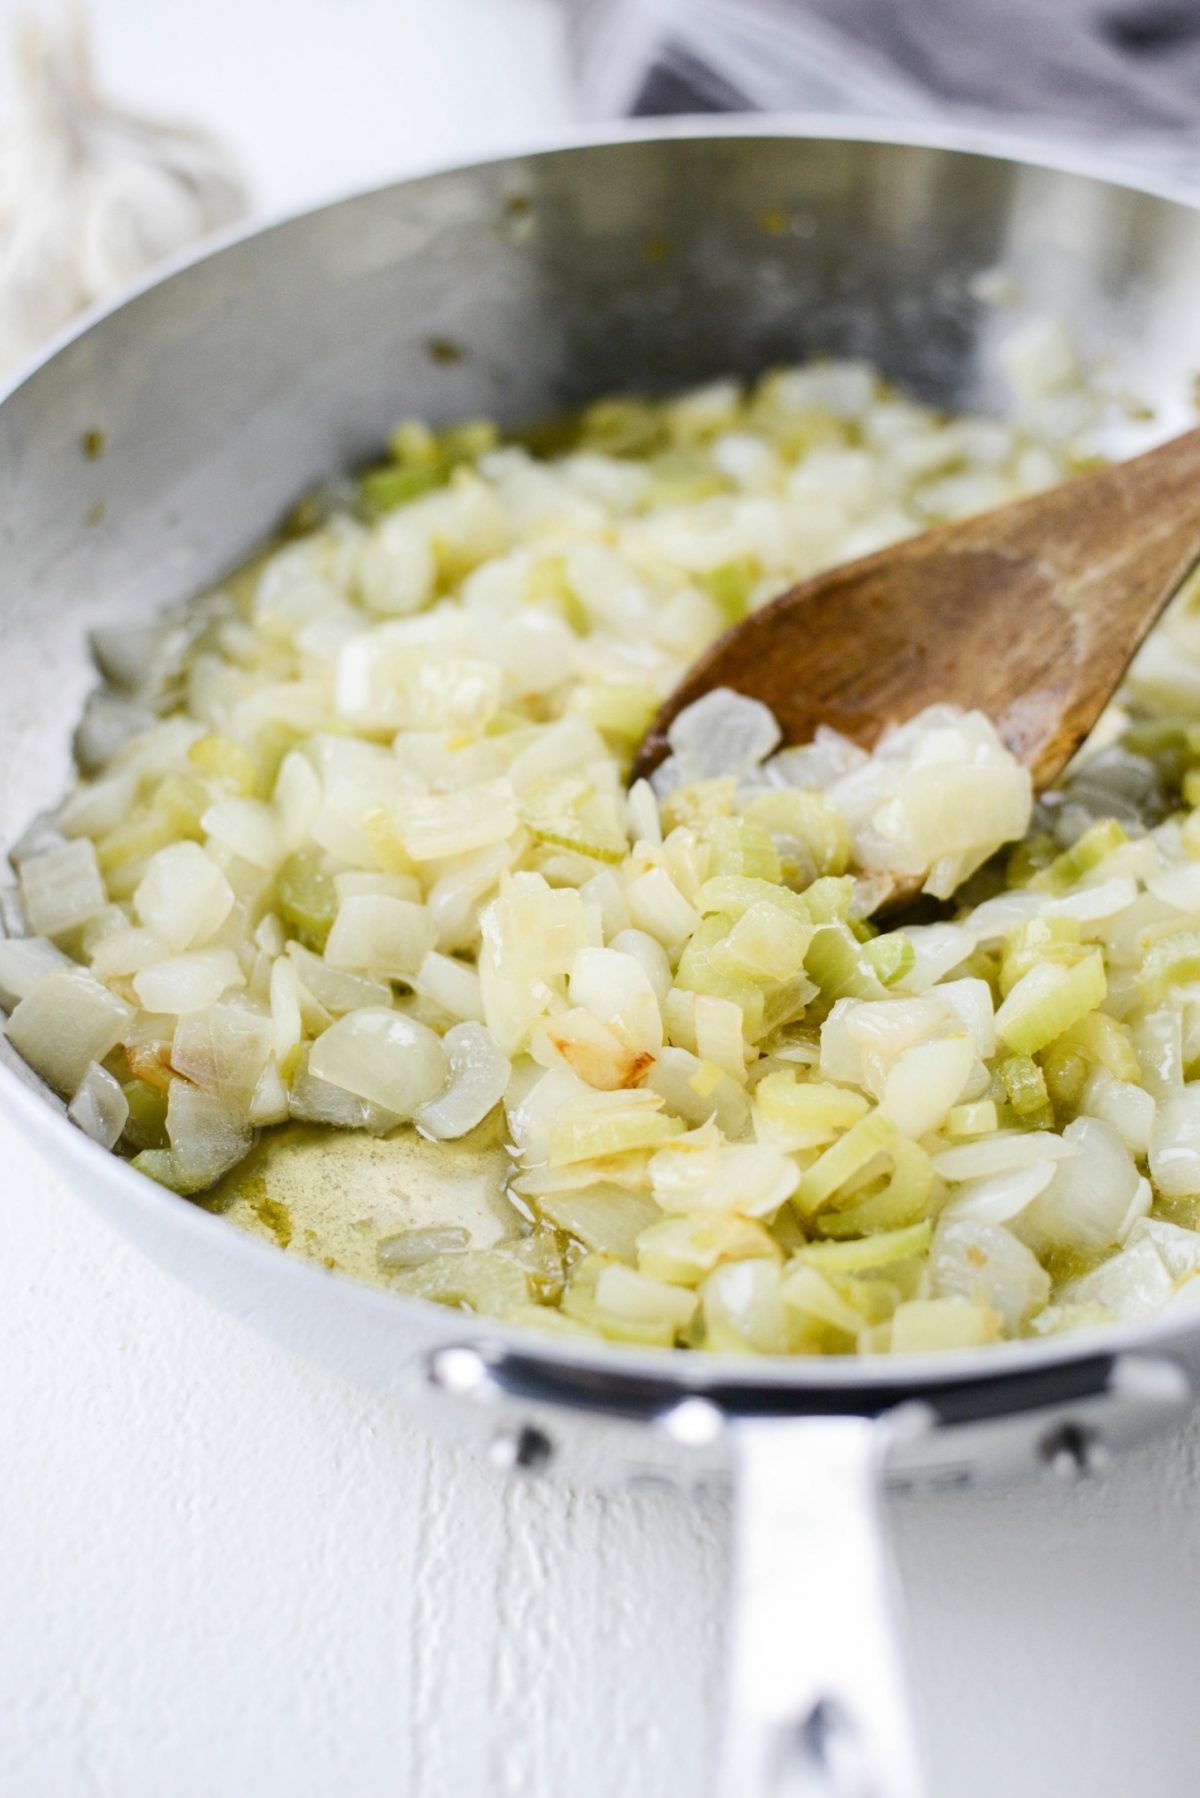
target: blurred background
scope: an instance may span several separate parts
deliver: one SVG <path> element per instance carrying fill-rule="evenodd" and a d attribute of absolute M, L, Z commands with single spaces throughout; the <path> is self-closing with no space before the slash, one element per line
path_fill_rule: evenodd
<path fill-rule="evenodd" d="M 260 208 L 273 210 L 374 180 L 417 163 L 501 147 L 566 120 L 570 109 L 562 18 L 555 0 L 114 0 L 94 0 L 78 10 L 40 0 L 0 0 L 0 131 L 12 124 L 20 83 L 14 55 L 21 22 L 34 16 L 61 31 L 76 15 L 85 19 L 94 52 L 98 85 L 113 98 L 142 111 L 177 117 L 214 130 L 240 159 Z"/>
<path fill-rule="evenodd" d="M 78 8 L 45 0 L 0 0 L 0 362 L 12 366 L 84 304 L 119 290 L 150 265 L 238 215 L 282 210 L 432 163 L 515 147 L 581 120 L 719 110 L 823 112 L 913 123 L 935 118 L 1017 131 L 1025 143 L 1058 144 L 1161 179 L 1200 181 L 1200 0 L 436 0 L 96 0 Z M 146 134 L 143 117 L 191 130 Z"/>

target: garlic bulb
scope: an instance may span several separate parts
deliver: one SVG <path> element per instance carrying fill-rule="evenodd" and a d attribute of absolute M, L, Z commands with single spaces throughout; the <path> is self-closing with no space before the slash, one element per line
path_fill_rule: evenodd
<path fill-rule="evenodd" d="M 246 209 L 245 187 L 225 151 L 203 131 L 127 113 L 96 93 L 82 21 L 76 16 L 57 32 L 28 22 L 18 38 L 17 102 L 12 126 L 0 144 L 0 371 L 19 363 L 82 308 L 121 290 L 159 262 L 209 232 L 235 220 Z"/>

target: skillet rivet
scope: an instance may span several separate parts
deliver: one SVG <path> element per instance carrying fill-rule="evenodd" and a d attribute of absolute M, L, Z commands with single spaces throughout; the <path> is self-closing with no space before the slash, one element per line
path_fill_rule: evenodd
<path fill-rule="evenodd" d="M 466 1394 L 481 1390 L 488 1380 L 487 1362 L 477 1349 L 467 1346 L 448 1346 L 438 1350 L 431 1356 L 427 1365 L 428 1376 L 432 1384 L 448 1392 Z"/>
<path fill-rule="evenodd" d="M 1110 1453 L 1103 1441 L 1089 1428 L 1067 1421 L 1044 1436 L 1040 1445 L 1041 1458 L 1057 1476 L 1065 1480 L 1073 1480 L 1104 1471 L 1110 1460 Z"/>
<path fill-rule="evenodd" d="M 503 1470 L 518 1470 L 531 1473 L 541 1471 L 547 1466 L 553 1455 L 553 1445 L 544 1432 L 533 1426 L 526 1425 L 497 1434 L 492 1440 L 489 1451 L 489 1458 L 493 1465 Z"/>
<path fill-rule="evenodd" d="M 661 1422 L 666 1431 L 675 1441 L 688 1448 L 703 1448 L 716 1441 L 725 1429 L 725 1418 L 719 1408 L 710 1401 L 700 1396 L 691 1396 L 678 1402 L 662 1415 Z"/>

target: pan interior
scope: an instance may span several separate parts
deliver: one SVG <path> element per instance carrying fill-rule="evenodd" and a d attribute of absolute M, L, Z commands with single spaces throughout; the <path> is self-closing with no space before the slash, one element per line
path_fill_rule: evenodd
<path fill-rule="evenodd" d="M 371 456 L 398 415 L 421 414 L 440 424 L 482 414 L 516 426 L 610 391 L 664 392 L 728 372 L 749 375 L 821 354 L 866 356 L 906 390 L 951 408 L 1001 406 L 996 345 L 1025 316 L 1063 317 L 1153 415 L 1112 447 L 1131 448 L 1192 422 L 1192 383 L 1200 364 L 1200 218 L 1185 205 L 1093 179 L 963 150 L 728 131 L 569 148 L 425 178 L 339 203 L 249 237 L 155 285 L 68 344 L 0 406 L 0 624 L 9 653 L 0 660 L 0 841 L 9 843 L 70 778 L 70 730 L 92 681 L 85 637 L 96 624 L 140 618 L 207 585 L 241 560 L 319 478 Z M 309 1181 L 312 1215 L 284 1220 L 254 1191 L 220 1193 L 211 1208 L 239 1211 L 262 1234 L 314 1230 L 316 1257 L 357 1268 L 352 1222 L 334 1228 L 320 1183 Z M 403 1229 L 405 1183 L 429 1184 L 424 1165 L 390 1182 L 386 1197 Z M 30 1078 L 3 1044 L 0 1057 L 27 1084 Z"/>

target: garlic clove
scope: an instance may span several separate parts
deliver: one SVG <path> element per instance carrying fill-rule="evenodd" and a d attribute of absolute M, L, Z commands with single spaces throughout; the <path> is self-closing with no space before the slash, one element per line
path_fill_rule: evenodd
<path fill-rule="evenodd" d="M 96 123 L 95 138 L 98 153 L 143 160 L 165 171 L 193 194 L 206 230 L 218 229 L 240 218 L 247 206 L 247 194 L 244 182 L 228 154 L 204 132 L 170 122 L 156 121 L 112 110 Z"/>
<path fill-rule="evenodd" d="M 207 220 L 193 190 L 169 171 L 151 161 L 129 156 L 113 157 L 87 172 L 78 246 L 78 269 L 86 292 L 98 296 L 132 283 L 158 262 L 176 254 L 207 231 Z"/>
<path fill-rule="evenodd" d="M 0 371 L 31 356 L 46 338 L 65 325 L 89 301 L 78 264 L 75 207 L 63 203 L 57 184 L 26 184 L 24 203 L 0 235 Z"/>
<path fill-rule="evenodd" d="M 140 116 L 113 105 L 96 91 L 82 20 L 77 17 L 56 30 L 29 24 L 18 39 L 16 120 L 0 147 L 0 370 L 25 358 L 84 306 L 113 294 L 201 237 L 234 221 L 246 209 L 246 190 L 237 169 L 219 143 L 197 128 Z"/>

